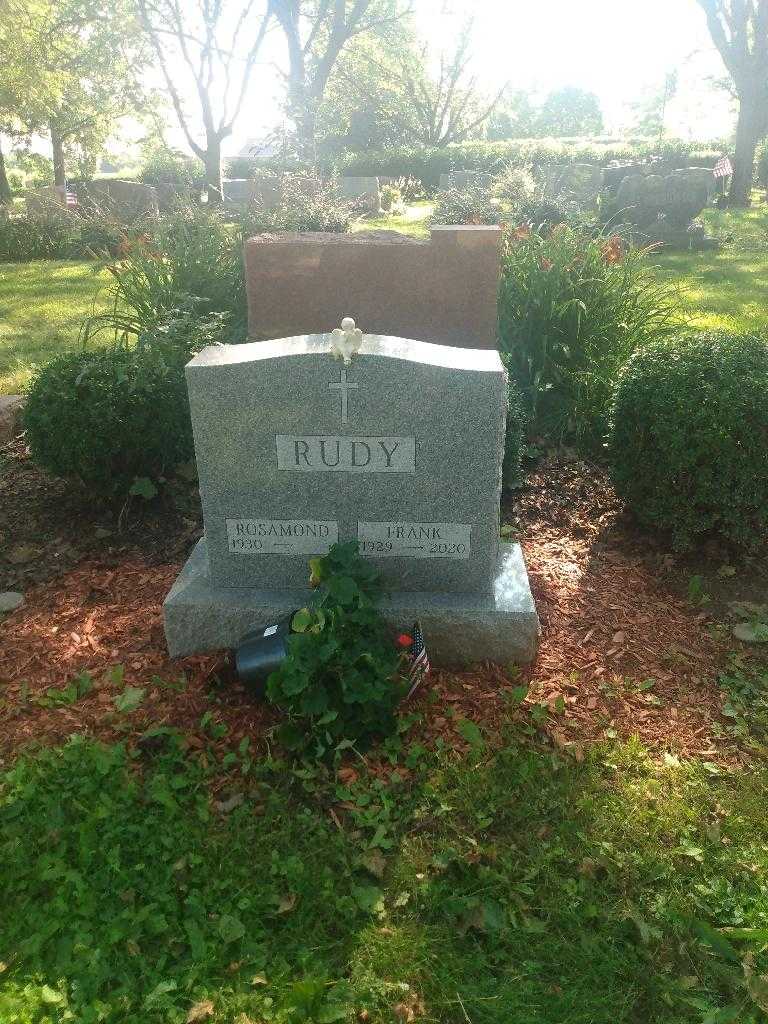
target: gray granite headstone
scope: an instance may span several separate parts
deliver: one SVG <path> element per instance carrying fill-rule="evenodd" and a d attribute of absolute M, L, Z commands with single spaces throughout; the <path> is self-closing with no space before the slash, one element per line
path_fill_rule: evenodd
<path fill-rule="evenodd" d="M 313 555 L 326 553 L 334 542 L 357 541 L 361 554 L 375 562 L 390 593 L 381 611 L 393 628 L 408 629 L 416 617 L 422 620 L 434 664 L 471 663 L 480 659 L 529 661 L 536 652 L 539 626 L 519 545 L 499 541 L 500 497 L 508 380 L 497 351 L 453 347 L 392 337 L 366 336 L 348 365 L 332 356 L 333 336 L 324 334 L 205 349 L 186 366 L 205 532 L 164 604 L 165 633 L 172 656 L 237 645 L 245 633 L 309 602 L 308 561 Z"/>
<path fill-rule="evenodd" d="M 239 205 L 244 206 L 250 203 L 255 183 L 255 179 L 247 178 L 239 178 L 235 179 L 222 179 L 222 197 L 224 202 L 231 205 Z"/>
<path fill-rule="evenodd" d="M 340 178 L 339 191 L 342 198 L 366 213 L 377 214 L 381 212 L 381 202 L 380 185 L 378 177 L 350 176 Z"/>
<path fill-rule="evenodd" d="M 499 508 L 507 394 L 506 374 L 498 353 L 369 336 L 349 367 L 331 355 L 328 334 L 244 345 L 210 347 L 189 362 L 187 375 L 211 577 L 218 586 L 251 586 L 255 575 L 266 588 L 297 587 L 306 581 L 308 556 L 326 552 L 333 541 L 358 540 L 362 554 L 376 560 L 389 585 L 405 591 L 489 592 L 498 552 Z"/>
<path fill-rule="evenodd" d="M 78 199 L 86 212 L 95 208 L 104 215 L 113 217 L 123 222 L 129 222 L 150 215 L 156 214 L 159 210 L 157 189 L 153 186 L 126 180 L 105 178 L 96 180 L 77 188 Z"/>
<path fill-rule="evenodd" d="M 493 184 L 494 178 L 492 174 L 474 171 L 455 171 L 445 174 L 440 174 L 439 181 L 439 190 L 444 191 L 453 190 L 464 191 L 470 189 L 490 189 Z"/>
<path fill-rule="evenodd" d="M 31 217 L 49 217 L 56 214 L 61 214 L 62 210 L 66 212 L 67 207 L 66 198 L 66 189 L 59 186 L 44 186 L 35 191 L 30 191 L 25 194 L 25 198 L 27 214 Z"/>

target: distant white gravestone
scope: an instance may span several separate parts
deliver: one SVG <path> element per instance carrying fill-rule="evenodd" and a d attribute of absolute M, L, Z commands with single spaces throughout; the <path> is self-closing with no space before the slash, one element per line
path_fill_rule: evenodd
<path fill-rule="evenodd" d="M 537 646 L 538 624 L 519 545 L 499 542 L 500 496 L 507 402 L 507 376 L 497 351 L 464 349 L 398 338 L 354 335 L 354 322 L 337 333 L 204 349 L 186 368 L 206 534 L 165 602 L 165 622 L 170 651 L 175 655 L 236 645 L 246 632 L 308 602 L 308 557 L 326 553 L 336 541 L 357 541 L 361 555 L 376 562 L 391 593 L 383 612 L 401 630 L 419 618 L 436 662 L 531 660 Z M 353 335 L 357 354 L 342 345 L 344 333 Z"/>

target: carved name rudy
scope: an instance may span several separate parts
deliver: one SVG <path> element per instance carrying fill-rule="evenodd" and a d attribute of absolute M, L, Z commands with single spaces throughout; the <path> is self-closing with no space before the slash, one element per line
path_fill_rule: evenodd
<path fill-rule="evenodd" d="M 277 466 L 280 470 L 304 472 L 326 472 L 339 471 L 365 473 L 415 473 L 415 438 L 402 436 L 360 436 L 276 435 Z"/>

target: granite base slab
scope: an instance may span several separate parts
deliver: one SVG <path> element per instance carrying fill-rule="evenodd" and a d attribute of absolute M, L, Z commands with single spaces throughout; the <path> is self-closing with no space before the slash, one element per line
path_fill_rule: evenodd
<path fill-rule="evenodd" d="M 532 662 L 537 650 L 540 628 L 520 545 L 501 542 L 493 592 L 487 596 L 472 594 L 414 592 L 390 594 L 381 611 L 396 630 L 409 629 L 415 619 L 421 620 L 432 664 L 440 666 L 461 666 L 489 660 L 500 664 Z M 265 590 L 256 588 L 224 588 L 215 586 L 209 581 L 206 544 L 204 537 L 197 545 L 164 602 L 163 610 L 166 639 L 172 658 L 237 646 L 246 633 L 262 624 L 267 625 L 310 601 L 311 589 Z"/>

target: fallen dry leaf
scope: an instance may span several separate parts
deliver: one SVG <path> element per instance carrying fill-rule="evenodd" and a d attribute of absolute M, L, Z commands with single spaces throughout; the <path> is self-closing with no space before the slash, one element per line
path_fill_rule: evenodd
<path fill-rule="evenodd" d="M 229 813 L 238 806 L 244 802 L 244 794 L 241 792 L 234 794 L 227 799 L 215 802 L 215 806 L 218 811 L 224 814 L 228 814 Z"/>
<path fill-rule="evenodd" d="M 277 909 L 277 914 L 285 914 L 291 912 L 296 905 L 298 898 L 297 893 L 289 893 L 281 899 Z"/>
<path fill-rule="evenodd" d="M 14 565 L 20 565 L 28 563 L 41 556 L 42 550 L 31 545 L 18 544 L 11 548 L 6 557 L 7 561 Z"/>
<path fill-rule="evenodd" d="M 361 858 L 360 862 L 365 868 L 368 871 L 378 879 L 382 879 L 386 869 L 386 860 L 379 849 L 373 849 L 366 854 Z"/>
<path fill-rule="evenodd" d="M 213 1002 L 207 999 L 199 1002 L 192 1006 L 187 1015 L 187 1024 L 195 1024 L 195 1022 L 201 1021 L 213 1015 L 215 1010 Z"/>

